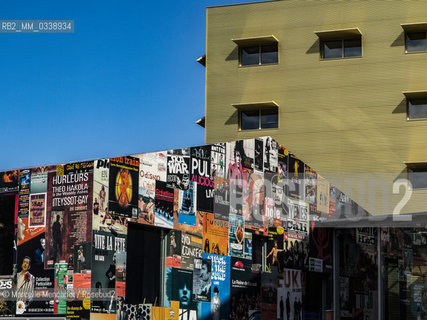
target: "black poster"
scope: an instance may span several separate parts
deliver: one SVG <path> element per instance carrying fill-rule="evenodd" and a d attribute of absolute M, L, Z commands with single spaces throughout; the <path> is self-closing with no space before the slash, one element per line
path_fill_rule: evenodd
<path fill-rule="evenodd" d="M 189 147 L 184 149 L 177 149 L 168 151 L 167 160 L 167 183 L 169 187 L 173 188 L 177 188 L 183 190 L 187 190 L 189 186 L 190 176 L 190 162 Z"/>
<path fill-rule="evenodd" d="M 139 159 L 134 157 L 127 156 L 125 157 L 119 157 L 110 159 L 109 190 L 109 214 L 116 217 L 119 216 L 137 218 L 138 192 L 139 168 Z"/>

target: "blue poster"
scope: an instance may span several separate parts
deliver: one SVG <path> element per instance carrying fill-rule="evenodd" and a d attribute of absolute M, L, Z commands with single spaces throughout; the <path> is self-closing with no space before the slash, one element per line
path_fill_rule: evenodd
<path fill-rule="evenodd" d="M 202 320 L 216 320 L 229 319 L 230 301 L 230 257 L 215 254 L 203 253 L 203 259 L 209 259 L 212 261 L 211 278 L 211 303 L 205 302 L 201 302 L 202 306 Z"/>

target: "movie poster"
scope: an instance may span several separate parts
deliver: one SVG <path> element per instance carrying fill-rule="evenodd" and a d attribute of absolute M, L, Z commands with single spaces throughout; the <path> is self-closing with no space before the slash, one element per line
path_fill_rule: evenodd
<path fill-rule="evenodd" d="M 302 319 L 303 306 L 302 299 L 302 274 L 301 270 L 289 269 L 284 269 L 283 279 L 279 279 L 278 285 L 277 306 L 277 315 L 278 319 L 284 319 L 295 320 Z"/>
<path fill-rule="evenodd" d="M 229 219 L 229 255 L 236 257 L 243 257 L 244 251 L 244 234 L 245 226 L 243 217 L 241 216 L 230 214 Z"/>
<path fill-rule="evenodd" d="M 262 273 L 261 276 L 261 320 L 269 320 L 277 318 L 277 285 L 278 279 L 277 270 L 273 270 L 269 273 Z"/>
<path fill-rule="evenodd" d="M 73 245 L 77 242 L 85 242 L 91 240 L 92 218 L 92 198 L 93 176 L 93 161 L 72 163 L 57 167 L 57 171 L 48 173 L 48 192 L 46 230 L 46 251 L 45 268 L 53 268 L 55 264 L 61 260 L 69 261 L 73 255 Z"/>
<path fill-rule="evenodd" d="M 116 291 L 119 280 L 119 263 L 120 255 L 123 256 L 126 252 L 126 235 L 119 235 L 115 236 L 109 232 L 95 231 L 93 232 L 92 253 L 92 269 L 91 286 L 95 292 L 103 296 L 107 295 L 107 298 L 102 299 L 92 298 L 91 305 L 91 312 L 102 313 L 116 313 Z"/>
<path fill-rule="evenodd" d="M 219 144 L 215 144 L 211 145 L 211 177 L 227 178 L 226 177 L 226 144 L 224 143 L 217 143 Z"/>
<path fill-rule="evenodd" d="M 125 157 L 110 158 L 109 185 L 109 214 L 114 218 L 122 217 L 125 218 L 137 218 L 138 214 L 138 198 L 139 166 L 139 159 L 134 157 L 127 156 Z"/>
<path fill-rule="evenodd" d="M 174 204 L 174 189 L 167 186 L 166 182 L 156 180 L 155 208 L 154 213 L 155 211 L 155 225 L 161 227 L 172 229 L 174 224 L 173 214 Z"/>
<path fill-rule="evenodd" d="M 306 165 L 305 168 L 305 201 L 306 201 L 311 205 L 316 205 L 317 203 L 317 174 L 313 169 Z"/>
<path fill-rule="evenodd" d="M 29 208 L 29 226 L 30 228 L 35 227 L 44 227 L 46 224 L 46 193 L 42 193 L 38 194 L 32 194 L 30 195 Z"/>
<path fill-rule="evenodd" d="M 242 206 L 243 210 L 243 216 L 245 223 L 245 227 L 257 233 L 265 233 L 267 222 L 264 218 L 266 206 L 265 192 L 264 179 L 262 175 L 256 174 L 245 170 L 244 177 L 244 181 L 243 204 Z"/>
<path fill-rule="evenodd" d="M 254 171 L 259 174 L 264 172 L 264 139 L 262 138 L 256 138 L 254 142 Z"/>
<path fill-rule="evenodd" d="M 288 237 L 294 239 L 303 240 L 307 238 L 309 231 L 309 219 L 308 208 L 306 203 L 302 201 L 291 200 L 289 205 L 290 207 L 290 215 L 286 222 L 286 226 Z"/>
<path fill-rule="evenodd" d="M 228 255 L 228 237 L 229 231 L 228 229 L 229 225 L 228 221 L 221 220 L 215 219 L 213 214 L 205 213 L 204 217 L 204 221 L 203 228 L 204 226 L 203 235 L 203 252 L 208 253 L 212 253 L 222 255 Z"/>
<path fill-rule="evenodd" d="M 25 309 L 20 308 L 19 312 L 23 314 L 40 314 L 53 313 L 53 298 L 48 295 L 54 288 L 54 269 L 44 269 L 45 251 L 46 246 L 45 235 L 45 227 L 36 227 L 28 229 L 23 234 L 23 238 L 18 242 L 17 255 L 17 260 L 18 272 L 14 280 L 18 295 L 17 299 L 25 303 Z M 34 299 L 26 299 L 26 294 L 34 294 Z M 30 276 L 27 276 L 28 282 L 25 278 L 26 272 L 29 272 Z M 28 218 L 23 218 L 26 224 L 28 224 Z"/>
<path fill-rule="evenodd" d="M 238 320 L 255 319 L 259 316 L 261 310 L 260 274 L 258 271 L 252 270 L 252 260 L 231 257 L 231 292 L 230 315 L 230 319 Z"/>
<path fill-rule="evenodd" d="M 329 185 L 328 181 L 321 176 L 317 174 L 317 210 L 322 213 L 327 214 L 329 213 Z"/>
<path fill-rule="evenodd" d="M 0 172 L 0 194 L 3 193 L 13 193 L 18 192 L 19 188 L 19 171 L 17 170 L 12 170 L 14 171 L 10 171 Z"/>
<path fill-rule="evenodd" d="M 203 250 L 202 249 L 202 238 L 192 234 L 188 233 L 182 232 L 181 237 L 181 269 L 192 270 L 194 269 L 194 259 L 196 258 L 201 259 Z"/>
<path fill-rule="evenodd" d="M 173 188 L 177 188 L 183 190 L 187 190 L 189 186 L 190 176 L 190 148 L 185 148 L 183 149 L 179 149 L 169 150 L 167 156 L 167 183 L 168 187 Z"/>
<path fill-rule="evenodd" d="M 278 145 L 276 141 L 270 137 L 261 138 L 264 140 L 264 170 L 276 173 L 277 172 L 278 164 Z"/>
<path fill-rule="evenodd" d="M 182 247 L 181 232 L 177 230 L 170 230 L 166 237 L 166 243 L 167 247 L 166 254 L 166 267 L 181 268 L 181 257 Z"/>
<path fill-rule="evenodd" d="M 215 218 L 223 220 L 228 221 L 228 219 L 230 208 L 230 197 L 229 180 L 223 178 L 215 177 L 214 182 L 214 208 Z"/>
<path fill-rule="evenodd" d="M 210 302 L 211 296 L 211 277 L 212 263 L 210 259 L 194 258 L 193 285 L 193 300 L 203 302 Z"/>
<path fill-rule="evenodd" d="M 175 194 L 178 195 L 178 223 L 192 226 L 196 226 L 197 219 L 196 215 L 197 199 L 197 184 L 191 180 L 189 183 L 189 188 L 186 190 L 176 190 Z"/>
<path fill-rule="evenodd" d="M 296 199 L 303 199 L 305 191 L 304 184 L 304 163 L 300 160 L 293 154 L 290 154 L 289 157 L 289 197 Z"/>
<path fill-rule="evenodd" d="M 230 305 L 230 257 L 215 254 L 203 253 L 203 259 L 208 259 L 212 261 L 211 280 L 211 303 L 202 303 L 202 319 L 210 319 L 214 320 L 219 319 L 229 319 Z"/>
<path fill-rule="evenodd" d="M 138 222 L 144 224 L 153 225 L 155 218 L 154 211 L 155 203 L 156 181 L 157 180 L 166 182 L 167 176 L 167 155 L 165 150 L 160 152 L 156 152 L 137 155 L 140 159 L 139 182 L 138 209 Z"/>
<path fill-rule="evenodd" d="M 18 214 L 21 216 L 25 215 L 25 216 L 29 214 L 29 203 L 31 180 L 31 171 L 28 169 L 22 169 L 24 170 L 20 170 L 19 185 L 19 209 Z"/>

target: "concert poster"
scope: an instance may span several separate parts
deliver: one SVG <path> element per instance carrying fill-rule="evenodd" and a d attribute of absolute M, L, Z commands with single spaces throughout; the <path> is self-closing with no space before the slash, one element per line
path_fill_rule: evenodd
<path fill-rule="evenodd" d="M 223 220 L 215 219 L 213 214 L 205 213 L 204 217 L 203 232 L 203 252 L 208 253 L 212 253 L 222 255 L 228 255 L 228 246 L 229 226 L 229 222 Z"/>
<path fill-rule="evenodd" d="M 202 249 L 202 243 L 203 239 L 201 237 L 188 233 L 182 232 L 181 237 L 181 269 L 192 270 L 194 269 L 194 259 L 196 258 L 201 259 L 203 250 Z"/>
<path fill-rule="evenodd" d="M 175 189 L 168 187 L 166 182 L 162 181 L 156 180 L 155 208 L 154 210 L 155 214 L 155 218 L 154 223 L 157 226 L 172 229 L 174 224 L 174 195 Z"/>
<path fill-rule="evenodd" d="M 108 210 L 113 219 L 119 217 L 136 219 L 138 216 L 138 194 L 139 172 L 139 158 L 127 156 L 124 157 L 110 158 L 109 183 L 109 206 Z"/>
<path fill-rule="evenodd" d="M 45 268 L 53 268 L 58 261 L 63 260 L 68 262 L 72 257 L 74 252 L 73 247 L 75 243 L 91 241 L 92 223 L 92 201 L 93 179 L 93 161 L 80 162 L 57 166 L 56 172 L 48 172 L 48 179 L 47 207 L 46 232 L 46 251 Z"/>
<path fill-rule="evenodd" d="M 226 144 L 224 143 L 217 143 L 219 144 L 215 144 L 211 145 L 211 177 L 215 176 L 221 178 L 226 178 Z"/>
<path fill-rule="evenodd" d="M 189 186 L 190 176 L 190 148 L 185 148 L 183 149 L 179 149 L 169 150 L 167 153 L 167 183 L 168 187 L 173 188 L 177 188 L 183 190 L 187 190 Z"/>
<path fill-rule="evenodd" d="M 204 146 L 194 147 L 190 148 L 191 164 L 191 180 L 199 184 L 204 184 L 206 179 L 211 179 L 211 145 L 206 145 L 208 146 Z"/>
<path fill-rule="evenodd" d="M 229 255 L 236 257 L 243 257 L 244 251 L 244 235 L 245 225 L 243 217 L 241 216 L 230 214 L 229 219 Z"/>
<path fill-rule="evenodd" d="M 284 269 L 283 279 L 279 279 L 278 283 L 277 306 L 277 314 L 279 319 L 288 319 L 293 320 L 302 319 L 303 306 L 302 299 L 302 271 L 293 269 Z"/>
<path fill-rule="evenodd" d="M 39 194 L 30 194 L 29 209 L 29 226 L 30 228 L 35 227 L 44 227 L 46 224 L 46 193 L 41 193 Z"/>
<path fill-rule="evenodd" d="M 208 212 L 213 212 L 214 208 L 214 180 L 212 179 L 213 180 L 209 180 L 209 185 L 199 184 L 197 184 L 197 195 L 196 199 L 197 199 L 196 203 L 198 212 L 199 211 Z"/>

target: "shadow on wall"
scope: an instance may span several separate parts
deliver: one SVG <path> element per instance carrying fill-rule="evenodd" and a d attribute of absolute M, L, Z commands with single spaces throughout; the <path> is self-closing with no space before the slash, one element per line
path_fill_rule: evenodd
<path fill-rule="evenodd" d="M 406 99 L 403 99 L 398 105 L 392 112 L 394 114 L 402 113 L 406 113 L 407 112 L 407 108 Z"/>
<path fill-rule="evenodd" d="M 405 41 L 404 32 L 402 31 L 399 35 L 393 42 L 391 45 L 391 47 L 403 46 L 405 45 Z"/>

